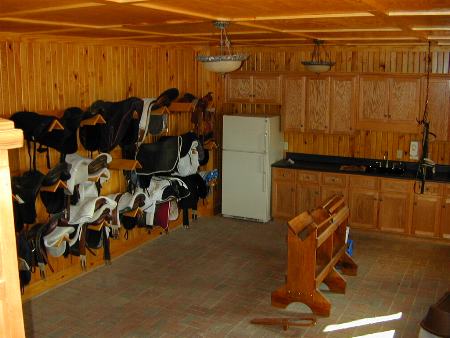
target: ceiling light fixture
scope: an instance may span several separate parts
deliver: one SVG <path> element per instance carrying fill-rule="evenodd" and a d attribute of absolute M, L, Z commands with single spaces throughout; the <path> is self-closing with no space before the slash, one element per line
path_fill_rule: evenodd
<path fill-rule="evenodd" d="M 314 47 L 313 51 L 311 55 L 311 60 L 301 62 L 307 70 L 318 74 L 329 71 L 335 63 L 330 60 L 330 56 L 323 46 L 324 41 L 315 39 L 314 42 Z M 322 59 L 321 54 L 321 50 L 323 50 L 323 54 L 325 55 L 325 59 Z"/>
<path fill-rule="evenodd" d="M 216 28 L 220 29 L 220 55 L 208 56 L 201 55 L 197 56 L 197 60 L 203 63 L 206 70 L 217 73 L 223 74 L 234 71 L 240 68 L 242 64 L 249 56 L 245 54 L 231 54 L 231 42 L 227 35 L 226 29 L 229 25 L 229 21 L 214 21 L 213 24 Z M 224 53 L 226 48 L 227 54 Z"/>

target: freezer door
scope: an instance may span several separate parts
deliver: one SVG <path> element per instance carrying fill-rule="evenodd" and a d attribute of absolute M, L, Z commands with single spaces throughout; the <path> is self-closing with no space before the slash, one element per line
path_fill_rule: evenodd
<path fill-rule="evenodd" d="M 229 151 L 223 151 L 222 192 L 222 215 L 251 219 L 266 222 L 270 220 L 270 187 L 268 169 L 271 169 L 267 164 L 268 159 L 266 155 L 254 153 L 248 153 Z"/>
<path fill-rule="evenodd" d="M 268 137 L 267 129 L 268 123 L 266 118 L 262 117 L 227 115 L 223 115 L 223 150 L 260 153 L 265 153 L 268 146 Z"/>

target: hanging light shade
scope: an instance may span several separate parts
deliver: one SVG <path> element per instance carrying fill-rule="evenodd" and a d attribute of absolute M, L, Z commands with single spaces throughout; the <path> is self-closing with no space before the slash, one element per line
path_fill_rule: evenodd
<path fill-rule="evenodd" d="M 329 71 L 335 63 L 330 60 L 330 56 L 323 46 L 323 40 L 314 40 L 314 47 L 313 51 L 311 55 L 311 60 L 301 62 L 307 70 L 318 74 Z M 322 59 L 321 55 L 321 48 L 324 52 L 322 54 L 325 55 L 326 59 Z"/>
<path fill-rule="evenodd" d="M 242 64 L 249 56 L 245 54 L 231 54 L 231 42 L 227 35 L 226 29 L 229 25 L 229 22 L 225 21 L 214 21 L 213 23 L 216 28 L 220 29 L 220 55 L 208 56 L 201 55 L 197 56 L 197 60 L 203 63 L 205 69 L 209 71 L 223 74 L 234 71 L 240 68 Z M 227 53 L 224 52 L 226 48 Z"/>

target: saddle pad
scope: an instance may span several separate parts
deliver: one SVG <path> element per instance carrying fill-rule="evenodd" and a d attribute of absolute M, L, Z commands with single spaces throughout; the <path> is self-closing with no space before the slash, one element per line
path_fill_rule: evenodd
<path fill-rule="evenodd" d="M 138 169 L 137 172 L 140 175 L 151 175 L 157 173 L 169 173 L 175 170 L 179 158 L 181 143 L 181 137 L 166 137 L 154 143 L 141 145 L 137 154 L 136 158 L 142 166 L 142 169 Z"/>

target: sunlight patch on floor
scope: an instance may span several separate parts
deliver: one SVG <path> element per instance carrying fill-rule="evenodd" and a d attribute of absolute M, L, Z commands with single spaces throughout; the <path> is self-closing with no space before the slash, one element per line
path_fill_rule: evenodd
<path fill-rule="evenodd" d="M 390 331 L 385 331 L 358 336 L 354 336 L 353 338 L 393 338 L 395 334 L 395 330 L 388 330 Z"/>
<path fill-rule="evenodd" d="M 323 331 L 324 332 L 328 332 L 346 329 L 356 327 L 384 322 L 401 319 L 400 318 L 402 317 L 402 312 L 398 312 L 398 313 L 390 315 L 365 318 L 349 322 L 338 324 L 327 325 Z"/>

